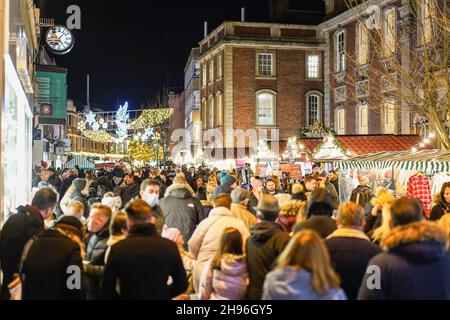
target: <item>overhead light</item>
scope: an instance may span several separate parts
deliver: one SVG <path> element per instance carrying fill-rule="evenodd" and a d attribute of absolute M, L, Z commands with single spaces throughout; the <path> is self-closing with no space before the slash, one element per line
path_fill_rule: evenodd
<path fill-rule="evenodd" d="M 436 136 L 436 134 L 434 133 L 430 133 L 429 135 L 429 139 L 434 139 Z"/>
<path fill-rule="evenodd" d="M 414 147 L 410 150 L 413 152 L 417 152 L 419 150 L 415 147 Z"/>
<path fill-rule="evenodd" d="M 423 143 L 428 144 L 430 143 L 430 140 L 428 139 L 424 139 Z"/>
<path fill-rule="evenodd" d="M 421 148 L 424 148 L 425 146 L 424 142 L 423 144 L 422 142 L 420 145 Z"/>

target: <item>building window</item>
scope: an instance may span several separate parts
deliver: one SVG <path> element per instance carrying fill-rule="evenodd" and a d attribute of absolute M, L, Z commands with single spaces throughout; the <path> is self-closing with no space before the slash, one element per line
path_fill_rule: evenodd
<path fill-rule="evenodd" d="M 209 83 L 212 83 L 214 80 L 214 59 L 211 59 L 210 63 L 209 64 Z"/>
<path fill-rule="evenodd" d="M 322 107 L 322 95 L 317 93 L 310 93 L 306 95 L 306 98 L 307 108 L 306 113 L 307 117 L 306 122 L 308 126 L 312 126 L 317 123 L 321 123 Z"/>
<path fill-rule="evenodd" d="M 396 122 L 395 115 L 395 105 L 393 101 L 389 101 L 385 103 L 384 108 L 384 133 L 387 134 L 395 134 L 395 120 Z"/>
<path fill-rule="evenodd" d="M 357 39 L 359 53 L 357 57 L 359 66 L 360 65 L 365 65 L 369 63 L 369 31 L 364 23 L 360 23 L 358 26 L 358 41 Z"/>
<path fill-rule="evenodd" d="M 435 0 L 423 0 L 421 7 L 421 22 L 419 26 L 422 30 L 421 29 L 422 35 L 422 44 L 426 44 L 430 43 L 433 39 L 433 19 L 436 15 L 436 5 Z"/>
<path fill-rule="evenodd" d="M 319 78 L 320 76 L 320 56 L 318 55 L 308 55 L 307 60 L 307 77 L 310 78 Z"/>
<path fill-rule="evenodd" d="M 214 98 L 212 95 L 209 100 L 209 113 L 208 117 L 209 121 L 209 128 L 214 128 L 215 121 L 215 112 L 214 107 L 215 109 L 214 102 Z"/>
<path fill-rule="evenodd" d="M 222 58 L 222 53 L 219 53 L 217 57 L 217 78 L 220 79 L 223 77 L 223 73 Z"/>
<path fill-rule="evenodd" d="M 201 110 L 201 117 L 203 131 L 207 129 L 206 112 L 207 114 L 207 105 L 206 100 L 203 100 Z"/>
<path fill-rule="evenodd" d="M 339 31 L 336 35 L 336 70 L 337 72 L 341 72 L 345 71 L 346 66 L 345 47 L 345 31 L 343 30 Z"/>
<path fill-rule="evenodd" d="M 336 133 L 339 135 L 345 135 L 346 128 L 345 127 L 345 110 L 343 109 L 338 109 L 336 112 Z"/>
<path fill-rule="evenodd" d="M 257 74 L 260 76 L 265 77 L 271 77 L 274 75 L 273 68 L 274 58 L 273 60 L 274 54 L 272 53 L 258 53 L 258 70 Z"/>
<path fill-rule="evenodd" d="M 362 105 L 357 109 L 358 111 L 358 133 L 362 135 L 367 135 L 368 133 L 368 105 Z"/>
<path fill-rule="evenodd" d="M 219 127 L 223 126 L 223 98 L 221 93 L 218 93 L 216 99 L 217 97 L 217 127 Z"/>
<path fill-rule="evenodd" d="M 263 126 L 266 125 L 275 125 L 275 111 L 276 107 L 275 105 L 276 97 L 274 93 L 270 92 L 261 92 L 257 94 L 257 125 Z"/>
<path fill-rule="evenodd" d="M 202 65 L 202 85 L 203 87 L 206 86 L 207 82 L 207 76 L 206 63 Z"/>
<path fill-rule="evenodd" d="M 390 57 L 395 54 L 396 44 L 396 11 L 394 7 L 393 9 L 388 10 L 385 12 L 384 31 L 384 52 L 386 57 Z"/>

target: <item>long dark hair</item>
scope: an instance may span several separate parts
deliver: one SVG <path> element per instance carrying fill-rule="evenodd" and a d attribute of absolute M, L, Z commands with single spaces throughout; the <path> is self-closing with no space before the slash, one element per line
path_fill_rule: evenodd
<path fill-rule="evenodd" d="M 450 207 L 450 203 L 447 203 L 444 196 L 446 188 L 450 188 L 450 182 L 447 182 L 443 184 L 440 194 L 440 206 L 444 209 L 446 210 Z"/>
<path fill-rule="evenodd" d="M 216 269 L 220 270 L 221 261 L 224 254 L 243 255 L 243 240 L 241 234 L 237 229 L 233 228 L 226 228 L 223 234 L 221 239 L 219 248 L 213 258 L 212 263 L 212 269 Z"/>

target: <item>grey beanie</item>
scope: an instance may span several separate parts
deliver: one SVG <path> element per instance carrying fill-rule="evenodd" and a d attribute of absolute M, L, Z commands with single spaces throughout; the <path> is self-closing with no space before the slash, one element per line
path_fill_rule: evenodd
<path fill-rule="evenodd" d="M 80 179 L 75 179 L 72 183 L 76 191 L 81 192 L 85 188 L 87 183 L 86 179 L 82 179 L 78 178 Z"/>
<path fill-rule="evenodd" d="M 240 188 L 236 188 L 238 189 L 234 189 L 231 193 L 232 202 L 236 204 L 238 204 L 246 200 L 251 198 L 251 193 L 247 190 Z"/>

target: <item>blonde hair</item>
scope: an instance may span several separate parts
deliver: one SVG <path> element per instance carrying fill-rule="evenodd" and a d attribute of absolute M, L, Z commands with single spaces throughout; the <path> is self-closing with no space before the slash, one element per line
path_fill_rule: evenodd
<path fill-rule="evenodd" d="M 290 267 L 297 271 L 303 269 L 311 273 L 311 284 L 314 290 L 321 296 L 325 296 L 331 288 L 336 289 L 340 287 L 340 279 L 338 275 L 331 266 L 329 254 L 321 238 L 315 231 L 310 230 L 306 230 L 298 233 L 293 237 L 285 249 L 281 254 L 277 261 L 277 268 L 283 268 Z"/>
<path fill-rule="evenodd" d="M 74 216 L 81 212 L 82 216 L 83 214 L 85 209 L 84 204 L 78 201 L 73 201 L 73 200 L 69 202 L 67 209 L 67 215 L 72 216 Z"/>
<path fill-rule="evenodd" d="M 181 175 L 177 174 L 174 179 L 173 182 L 173 184 L 187 184 L 187 182 L 184 175 Z"/>
<path fill-rule="evenodd" d="M 212 175 L 210 176 L 209 176 L 207 184 L 207 192 L 208 194 L 212 194 L 215 190 L 217 188 L 218 184 L 216 176 Z"/>
<path fill-rule="evenodd" d="M 297 200 L 292 200 L 287 202 L 281 207 L 279 216 L 285 215 L 296 216 L 300 214 L 304 215 L 305 214 L 306 202 L 301 201 Z"/>
<path fill-rule="evenodd" d="M 112 211 L 110 207 L 105 205 L 103 205 L 99 203 L 96 203 L 92 205 L 91 210 L 98 209 L 96 210 L 101 210 L 106 217 L 110 220 L 112 216 Z"/>
<path fill-rule="evenodd" d="M 384 193 L 388 193 L 388 189 L 382 186 L 379 187 L 378 186 L 375 192 L 375 197 L 379 197 L 380 195 Z"/>
<path fill-rule="evenodd" d="M 438 224 L 439 226 L 442 230 L 447 236 L 449 239 L 450 241 L 450 214 L 446 214 L 439 220 Z"/>
<path fill-rule="evenodd" d="M 391 228 L 390 224 L 392 219 L 391 214 L 391 204 L 387 204 L 383 206 L 382 213 L 382 225 L 378 228 L 374 230 L 372 237 L 372 241 L 381 243 L 384 238 L 390 233 L 391 229 Z"/>
<path fill-rule="evenodd" d="M 353 202 L 349 202 L 342 204 L 339 208 L 338 220 L 340 225 L 346 227 L 358 227 L 362 226 L 365 219 L 365 213 L 363 207 Z"/>

